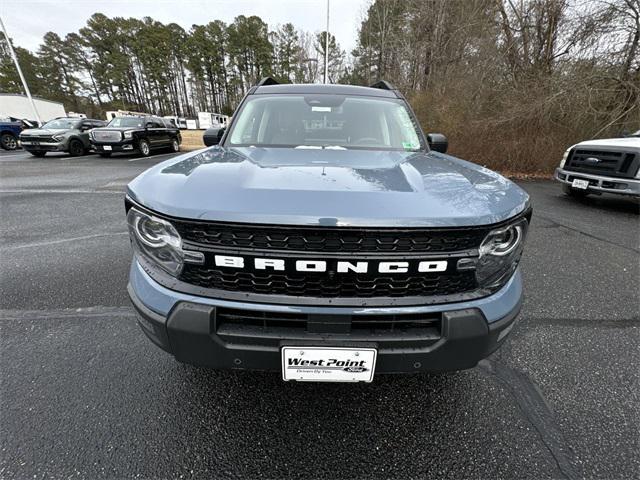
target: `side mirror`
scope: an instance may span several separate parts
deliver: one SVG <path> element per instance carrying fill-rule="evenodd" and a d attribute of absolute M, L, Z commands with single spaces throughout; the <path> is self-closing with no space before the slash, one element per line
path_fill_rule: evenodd
<path fill-rule="evenodd" d="M 442 134 L 438 133 L 431 133 L 427 135 L 427 141 L 429 145 L 430 149 L 440 153 L 446 153 L 448 148 L 448 141 L 447 137 Z"/>
<path fill-rule="evenodd" d="M 153 128 L 153 123 L 151 122 L 146 122 L 145 125 L 145 129 L 152 128 Z"/>
<path fill-rule="evenodd" d="M 204 131 L 203 137 L 204 145 L 209 146 L 218 145 L 222 139 L 225 129 L 224 127 L 212 127 Z"/>

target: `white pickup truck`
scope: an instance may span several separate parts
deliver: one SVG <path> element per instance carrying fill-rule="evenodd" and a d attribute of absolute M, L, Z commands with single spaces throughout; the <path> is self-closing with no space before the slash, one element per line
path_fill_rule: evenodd
<path fill-rule="evenodd" d="M 640 130 L 627 137 L 584 141 L 572 146 L 565 152 L 559 166 L 556 170 L 554 177 L 563 184 L 563 189 L 566 194 L 573 196 L 582 197 L 592 193 L 598 194 L 607 193 L 626 195 L 640 197 Z"/>

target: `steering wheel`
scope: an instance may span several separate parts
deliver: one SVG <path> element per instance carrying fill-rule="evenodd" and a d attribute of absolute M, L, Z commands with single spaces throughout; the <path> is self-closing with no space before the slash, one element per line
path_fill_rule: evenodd
<path fill-rule="evenodd" d="M 351 142 L 355 145 L 358 145 L 370 143 L 377 145 L 381 142 L 376 138 L 370 137 L 363 137 Z"/>

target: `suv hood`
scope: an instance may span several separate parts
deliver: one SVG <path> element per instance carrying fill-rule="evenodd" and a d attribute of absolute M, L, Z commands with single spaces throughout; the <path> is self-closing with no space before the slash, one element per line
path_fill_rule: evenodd
<path fill-rule="evenodd" d="M 623 137 L 625 138 L 602 139 L 597 140 L 593 140 L 583 141 L 573 146 L 576 147 L 586 147 L 590 146 L 601 147 L 611 147 L 609 148 L 623 147 L 640 148 L 640 138 L 636 137 Z"/>
<path fill-rule="evenodd" d="M 22 136 L 36 135 L 40 136 L 41 135 L 51 135 L 68 132 L 74 129 L 27 129 L 22 132 Z"/>
<path fill-rule="evenodd" d="M 128 185 L 127 193 L 134 201 L 155 211 L 176 217 L 216 221 L 329 226 L 423 226 L 427 227 L 484 225 L 500 222 L 526 210 L 529 196 L 514 183 L 492 171 L 454 157 L 434 152 L 399 152 L 356 150 L 316 150 L 281 148 L 225 148 L 216 146 L 174 158 L 153 167 L 140 175 Z"/>
<path fill-rule="evenodd" d="M 95 128 L 92 130 L 117 131 L 123 132 L 125 131 L 136 130 L 140 130 L 144 128 L 142 127 L 111 127 L 106 126 L 102 127 Z"/>

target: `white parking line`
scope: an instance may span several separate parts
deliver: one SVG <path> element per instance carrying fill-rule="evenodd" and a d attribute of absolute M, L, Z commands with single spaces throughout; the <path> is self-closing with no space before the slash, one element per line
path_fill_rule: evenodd
<path fill-rule="evenodd" d="M 163 154 L 158 154 L 146 157 L 139 157 L 127 160 L 130 162 L 133 162 L 142 160 L 146 160 L 161 156 L 166 156 L 175 155 L 172 153 L 161 153 Z"/>
<path fill-rule="evenodd" d="M 35 194 L 117 194 L 121 195 L 125 192 L 122 190 L 101 190 L 79 189 L 0 189 L 0 194 L 24 193 Z"/>
<path fill-rule="evenodd" d="M 40 247 L 45 246 L 54 245 L 64 243 L 103 237 L 114 236 L 118 236 L 127 235 L 129 232 L 117 232 L 115 233 L 95 234 L 70 238 L 41 242 L 37 242 L 14 246 L 0 246 L 0 250 L 14 250 L 26 248 Z"/>

